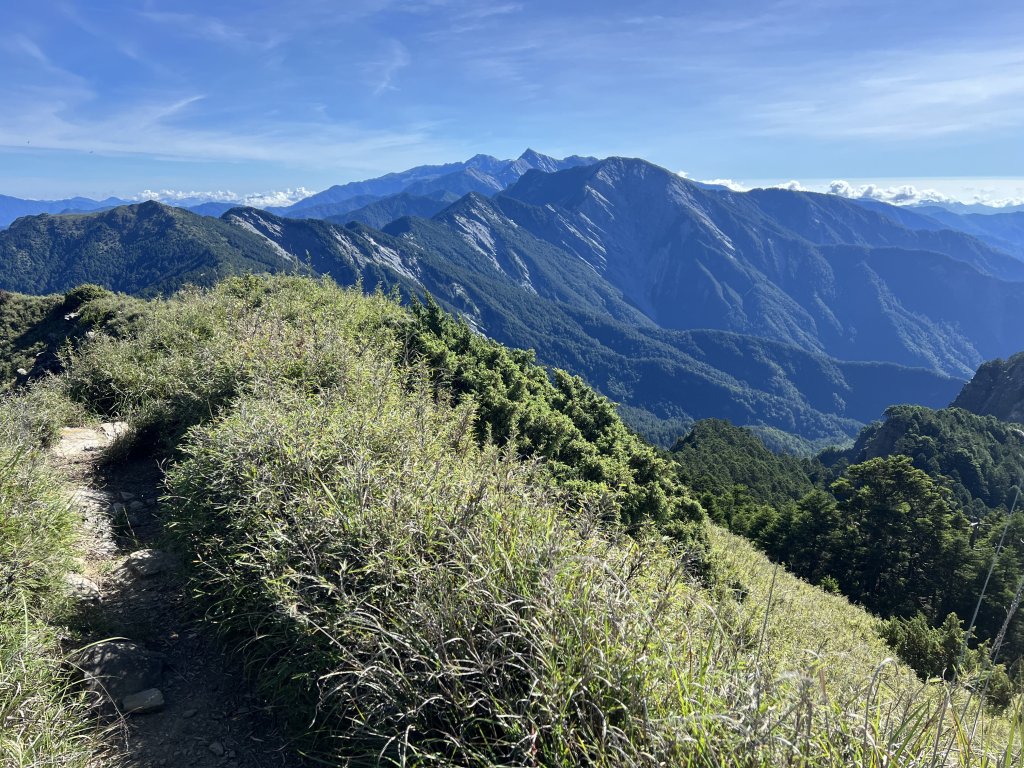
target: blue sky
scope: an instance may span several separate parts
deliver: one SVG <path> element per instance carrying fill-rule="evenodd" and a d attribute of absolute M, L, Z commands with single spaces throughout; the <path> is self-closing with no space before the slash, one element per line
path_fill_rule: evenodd
<path fill-rule="evenodd" d="M 529 146 L 548 154 L 637 155 L 700 179 L 737 179 L 747 184 L 789 180 L 943 180 L 947 186 L 1024 188 L 1024 3 L 868 0 L 564 1 L 375 0 L 268 2 L 6 0 L 0 42 L 0 194 L 34 197 L 133 195 L 145 190 L 229 190 L 238 194 L 324 186 L 420 164 L 463 159 L 479 152 L 510 158 Z"/>

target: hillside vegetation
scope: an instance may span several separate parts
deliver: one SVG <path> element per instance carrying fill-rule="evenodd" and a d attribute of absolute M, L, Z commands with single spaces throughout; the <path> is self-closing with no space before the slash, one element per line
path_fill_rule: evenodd
<path fill-rule="evenodd" d="M 428 304 L 405 310 L 393 299 L 307 279 L 248 277 L 154 301 L 97 293 L 81 304 L 77 321 L 90 329 L 61 354 L 62 375 L 33 384 L 18 413 L 41 435 L 74 418 L 73 407 L 132 425 L 111 453 L 156 452 L 169 460 L 163 511 L 188 559 L 198 615 L 215 625 L 295 732 L 306 754 L 327 764 L 428 766 L 889 765 L 988 764 L 1020 756 L 1009 722 L 981 705 L 968 675 L 960 687 L 920 682 L 908 668 L 889 661 L 876 618 L 774 567 L 747 543 L 708 524 L 700 504 L 667 460 L 626 430 L 609 403 L 569 375 L 547 375 L 529 356 L 483 339 Z"/>
<path fill-rule="evenodd" d="M 986 694 L 1003 703 L 1020 684 L 1020 659 L 1024 649 L 1024 620 L 1016 609 L 1024 567 L 1021 539 L 1024 519 L 1016 503 L 1024 462 L 1021 457 L 1024 435 L 1013 425 L 955 408 L 935 411 L 915 406 L 895 406 L 887 410 L 885 420 L 865 428 L 854 445 L 846 450 L 828 450 L 813 460 L 773 455 L 750 432 L 719 421 L 700 422 L 672 450 L 681 474 L 716 521 L 756 542 L 765 552 L 801 576 L 848 597 L 890 620 L 881 630 L 897 652 L 923 675 L 962 674 L 965 666 L 982 668 L 999 659 Z M 969 632 L 972 651 L 964 654 Z"/>

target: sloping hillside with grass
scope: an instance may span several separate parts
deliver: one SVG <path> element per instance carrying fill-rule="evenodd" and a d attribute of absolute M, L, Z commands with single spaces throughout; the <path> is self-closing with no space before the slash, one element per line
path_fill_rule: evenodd
<path fill-rule="evenodd" d="M 244 661 L 254 685 L 276 702 L 309 758 L 332 765 L 557 766 L 981 765 L 1019 757 L 1020 747 L 1004 716 L 979 705 L 973 680 L 921 683 L 910 669 L 889 660 L 876 618 L 777 569 L 745 542 L 712 526 L 670 462 L 625 429 L 611 405 L 571 376 L 546 374 L 529 356 L 485 340 L 429 305 L 406 310 L 392 299 L 302 278 L 249 278 L 148 302 L 107 293 L 93 295 L 76 310 L 85 333 L 64 353 L 62 374 L 30 385 L 19 418 L 39 431 L 87 414 L 130 424 L 110 455 L 153 454 L 167 460 L 162 512 L 187 559 L 197 612 Z"/>

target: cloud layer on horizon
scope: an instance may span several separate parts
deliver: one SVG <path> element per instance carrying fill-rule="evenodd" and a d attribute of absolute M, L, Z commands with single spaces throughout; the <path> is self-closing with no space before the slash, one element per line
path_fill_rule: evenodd
<path fill-rule="evenodd" d="M 245 194 L 239 194 L 229 190 L 203 191 L 165 190 L 145 190 L 132 197 L 134 201 L 154 200 L 172 205 L 197 204 L 208 202 L 223 202 L 255 207 L 282 207 L 290 205 L 313 194 L 315 190 L 300 187 L 274 191 Z"/>
<path fill-rule="evenodd" d="M 692 179 L 684 170 L 677 175 L 706 185 L 726 188 L 735 192 L 745 192 L 755 188 L 775 188 L 793 191 L 825 193 L 856 200 L 871 200 L 901 206 L 913 205 L 940 204 L 982 205 L 994 208 L 1001 208 L 1024 205 L 1024 194 L 1006 194 L 993 187 L 985 187 L 985 180 L 963 180 L 964 190 L 958 194 L 946 193 L 934 188 L 921 188 L 911 183 L 883 185 L 876 183 L 854 183 L 840 179 L 824 184 L 803 183 L 795 180 L 766 185 L 754 185 L 727 178 L 718 178 L 703 180 Z M 1024 189 L 1023 180 L 1017 189 Z"/>

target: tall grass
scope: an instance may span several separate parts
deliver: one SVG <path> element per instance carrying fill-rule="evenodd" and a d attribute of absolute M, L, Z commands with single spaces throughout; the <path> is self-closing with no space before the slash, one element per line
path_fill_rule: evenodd
<path fill-rule="evenodd" d="M 70 356 L 67 389 L 71 399 L 105 415 L 131 421 L 141 445 L 173 451 L 188 427 L 210 420 L 240 392 L 276 379 L 307 387 L 325 386 L 337 378 L 337 358 L 345 348 L 382 348 L 397 345 L 394 325 L 408 319 L 397 305 L 381 296 L 364 298 L 355 292 L 342 290 L 327 281 L 284 279 L 269 281 L 253 277 L 227 281 L 213 294 L 186 291 L 169 300 L 143 302 L 122 297 L 105 297 L 82 307 L 83 318 L 97 323 L 104 329 L 78 354 Z"/>
<path fill-rule="evenodd" d="M 69 565 L 75 539 L 74 521 L 58 482 L 46 466 L 43 457 L 33 448 L 8 441 L 0 450 L 0 766 L 7 768 L 34 766 L 61 766 L 75 768 L 93 765 L 102 745 L 82 695 L 73 693 L 62 667 L 58 631 L 51 622 L 62 597 L 62 578 Z M 0 407 L 0 417 L 7 418 L 11 411 Z"/>
<path fill-rule="evenodd" d="M 815 588 L 780 577 L 768 622 L 745 600 L 711 594 L 680 568 L 681 557 L 658 536 L 625 537 L 581 510 L 561 507 L 545 476 L 507 451 L 478 446 L 470 437 L 473 410 L 431 401 L 415 373 L 397 369 L 390 358 L 361 352 L 343 362 L 345 385 L 313 393 L 277 388 L 243 397 L 219 420 L 192 432 L 168 483 L 175 528 L 196 555 L 195 585 L 227 638 L 242 650 L 255 676 L 305 736 L 308 753 L 330 764 L 509 766 L 807 765 L 935 765 L 946 747 L 958 759 L 955 729 L 937 729 L 944 705 L 942 695 L 925 690 L 907 669 L 890 665 L 866 615 L 853 635 L 842 619 L 861 615 L 835 597 L 830 622 L 812 621 L 807 597 Z M 798 636 L 799 628 L 836 634 L 832 650 L 827 636 Z M 798 622 L 784 619 L 799 604 Z"/>

